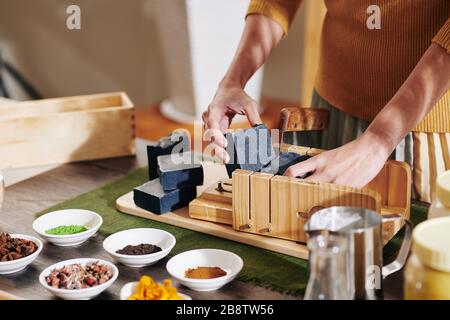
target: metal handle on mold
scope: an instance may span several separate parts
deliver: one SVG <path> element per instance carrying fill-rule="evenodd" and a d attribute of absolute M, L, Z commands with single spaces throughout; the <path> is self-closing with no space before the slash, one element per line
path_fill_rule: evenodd
<path fill-rule="evenodd" d="M 401 269 L 405 264 L 408 257 L 412 242 L 412 233 L 413 225 L 411 221 L 407 219 L 400 215 L 396 214 L 387 215 L 383 216 L 383 223 L 395 221 L 399 220 L 404 219 L 405 223 L 405 233 L 404 238 L 396 259 L 392 262 L 382 267 L 382 273 L 383 279 Z"/>

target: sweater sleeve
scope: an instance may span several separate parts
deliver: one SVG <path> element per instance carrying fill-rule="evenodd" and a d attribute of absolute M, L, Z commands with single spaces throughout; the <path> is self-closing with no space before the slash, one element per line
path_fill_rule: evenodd
<path fill-rule="evenodd" d="M 270 18 L 279 24 L 282 28 L 286 37 L 290 26 L 302 1 L 303 0 L 251 0 L 249 6 L 246 16 L 253 14 L 261 14 L 266 16 Z"/>
<path fill-rule="evenodd" d="M 441 46 L 450 54 L 450 18 L 447 20 L 439 31 L 433 39 L 433 42 Z"/>

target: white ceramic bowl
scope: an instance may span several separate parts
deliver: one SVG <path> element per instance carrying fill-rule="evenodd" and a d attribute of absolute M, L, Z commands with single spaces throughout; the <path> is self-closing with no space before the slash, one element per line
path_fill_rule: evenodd
<path fill-rule="evenodd" d="M 107 289 L 112 285 L 117 278 L 119 274 L 118 268 L 110 262 L 104 260 L 92 258 L 81 258 L 79 259 L 73 259 L 64 261 L 54 264 L 42 271 L 39 277 L 39 281 L 42 286 L 56 296 L 62 299 L 69 300 L 88 300 L 94 298 Z M 54 288 L 50 286 L 46 283 L 45 277 L 49 275 L 54 269 L 58 269 L 69 265 L 78 263 L 82 265 L 95 262 L 97 261 L 101 264 L 106 265 L 112 273 L 112 278 L 106 282 L 97 286 L 88 288 L 80 289 L 60 289 Z"/>
<path fill-rule="evenodd" d="M 155 263 L 168 255 L 176 243 L 175 237 L 171 234 L 163 230 L 150 228 L 138 228 L 121 231 L 113 234 L 106 238 L 103 243 L 103 248 L 117 261 L 127 266 L 134 267 L 144 267 Z M 163 250 L 155 253 L 143 255 L 127 255 L 115 253 L 119 250 L 128 245 L 138 245 L 143 243 L 147 243 L 159 246 Z"/>
<path fill-rule="evenodd" d="M 19 238 L 27 240 L 32 241 L 37 245 L 37 250 L 32 254 L 28 256 L 15 260 L 3 262 L 0 262 L 0 274 L 9 274 L 18 272 L 24 269 L 28 265 L 32 263 L 39 255 L 43 248 L 43 243 L 39 239 L 32 236 L 25 235 L 21 234 L 11 234 L 11 238 Z"/>
<path fill-rule="evenodd" d="M 103 222 L 102 217 L 96 213 L 92 211 L 80 209 L 69 209 L 65 210 L 55 211 L 42 215 L 33 222 L 33 228 L 36 233 L 49 242 L 59 246 L 74 246 L 82 244 L 97 232 Z M 80 225 L 85 226 L 88 230 L 76 234 L 68 235 L 51 235 L 46 233 L 46 230 L 62 225 Z"/>
<path fill-rule="evenodd" d="M 170 275 L 182 284 L 191 289 L 197 291 L 210 291 L 217 290 L 233 280 L 241 270 L 243 266 L 243 260 L 237 255 L 229 251 L 214 249 L 198 249 L 184 252 L 175 256 L 168 261 L 166 268 Z M 196 268 L 199 267 L 219 267 L 228 273 L 222 277 L 211 279 L 191 279 L 185 277 L 185 271 L 191 268 Z"/>
<path fill-rule="evenodd" d="M 134 294 L 136 287 L 138 284 L 137 280 L 136 282 L 130 282 L 124 285 L 121 290 L 120 293 L 120 300 L 128 300 L 128 296 L 129 297 L 133 294 Z M 182 300 L 191 300 L 193 299 L 189 296 L 185 294 L 178 292 L 178 293 L 182 298 Z"/>

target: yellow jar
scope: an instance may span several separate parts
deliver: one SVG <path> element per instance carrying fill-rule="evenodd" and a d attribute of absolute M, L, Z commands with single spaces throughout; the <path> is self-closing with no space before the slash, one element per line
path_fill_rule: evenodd
<path fill-rule="evenodd" d="M 441 217 L 450 216 L 450 169 L 439 176 L 436 181 L 436 196 L 431 205 L 428 211 L 428 217 L 429 219 Z"/>
<path fill-rule="evenodd" d="M 406 300 L 450 300 L 450 217 L 444 217 L 426 221 L 418 225 L 413 232 L 413 241 L 412 254 L 405 268 L 404 277 L 404 296 Z"/>

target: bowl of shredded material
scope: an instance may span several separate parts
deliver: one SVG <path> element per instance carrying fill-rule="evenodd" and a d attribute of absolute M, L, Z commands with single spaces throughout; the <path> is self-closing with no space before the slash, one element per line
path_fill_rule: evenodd
<path fill-rule="evenodd" d="M 147 276 L 142 276 L 138 282 L 129 282 L 123 286 L 120 292 L 120 299 L 123 300 L 192 300 L 192 298 L 187 295 L 181 293 L 172 285 L 172 281 L 168 279 L 164 280 L 162 284 L 155 282 L 151 277 Z"/>
<path fill-rule="evenodd" d="M 0 233 L 0 274 L 9 274 L 21 271 L 35 260 L 43 249 L 43 243 L 38 239 L 31 236 L 19 234 L 14 234 Z"/>
<path fill-rule="evenodd" d="M 39 276 L 39 281 L 42 286 L 56 296 L 63 299 L 70 300 L 85 300 L 92 299 L 111 286 L 118 277 L 119 272 L 116 266 L 110 262 L 98 259 L 88 258 L 82 259 L 75 259 L 63 261 L 46 268 Z"/>
<path fill-rule="evenodd" d="M 51 212 L 38 217 L 33 223 L 33 228 L 36 233 L 49 242 L 59 246 L 74 246 L 83 243 L 95 234 L 103 223 L 102 217 L 96 213 L 92 211 L 80 209 L 68 209 Z"/>

